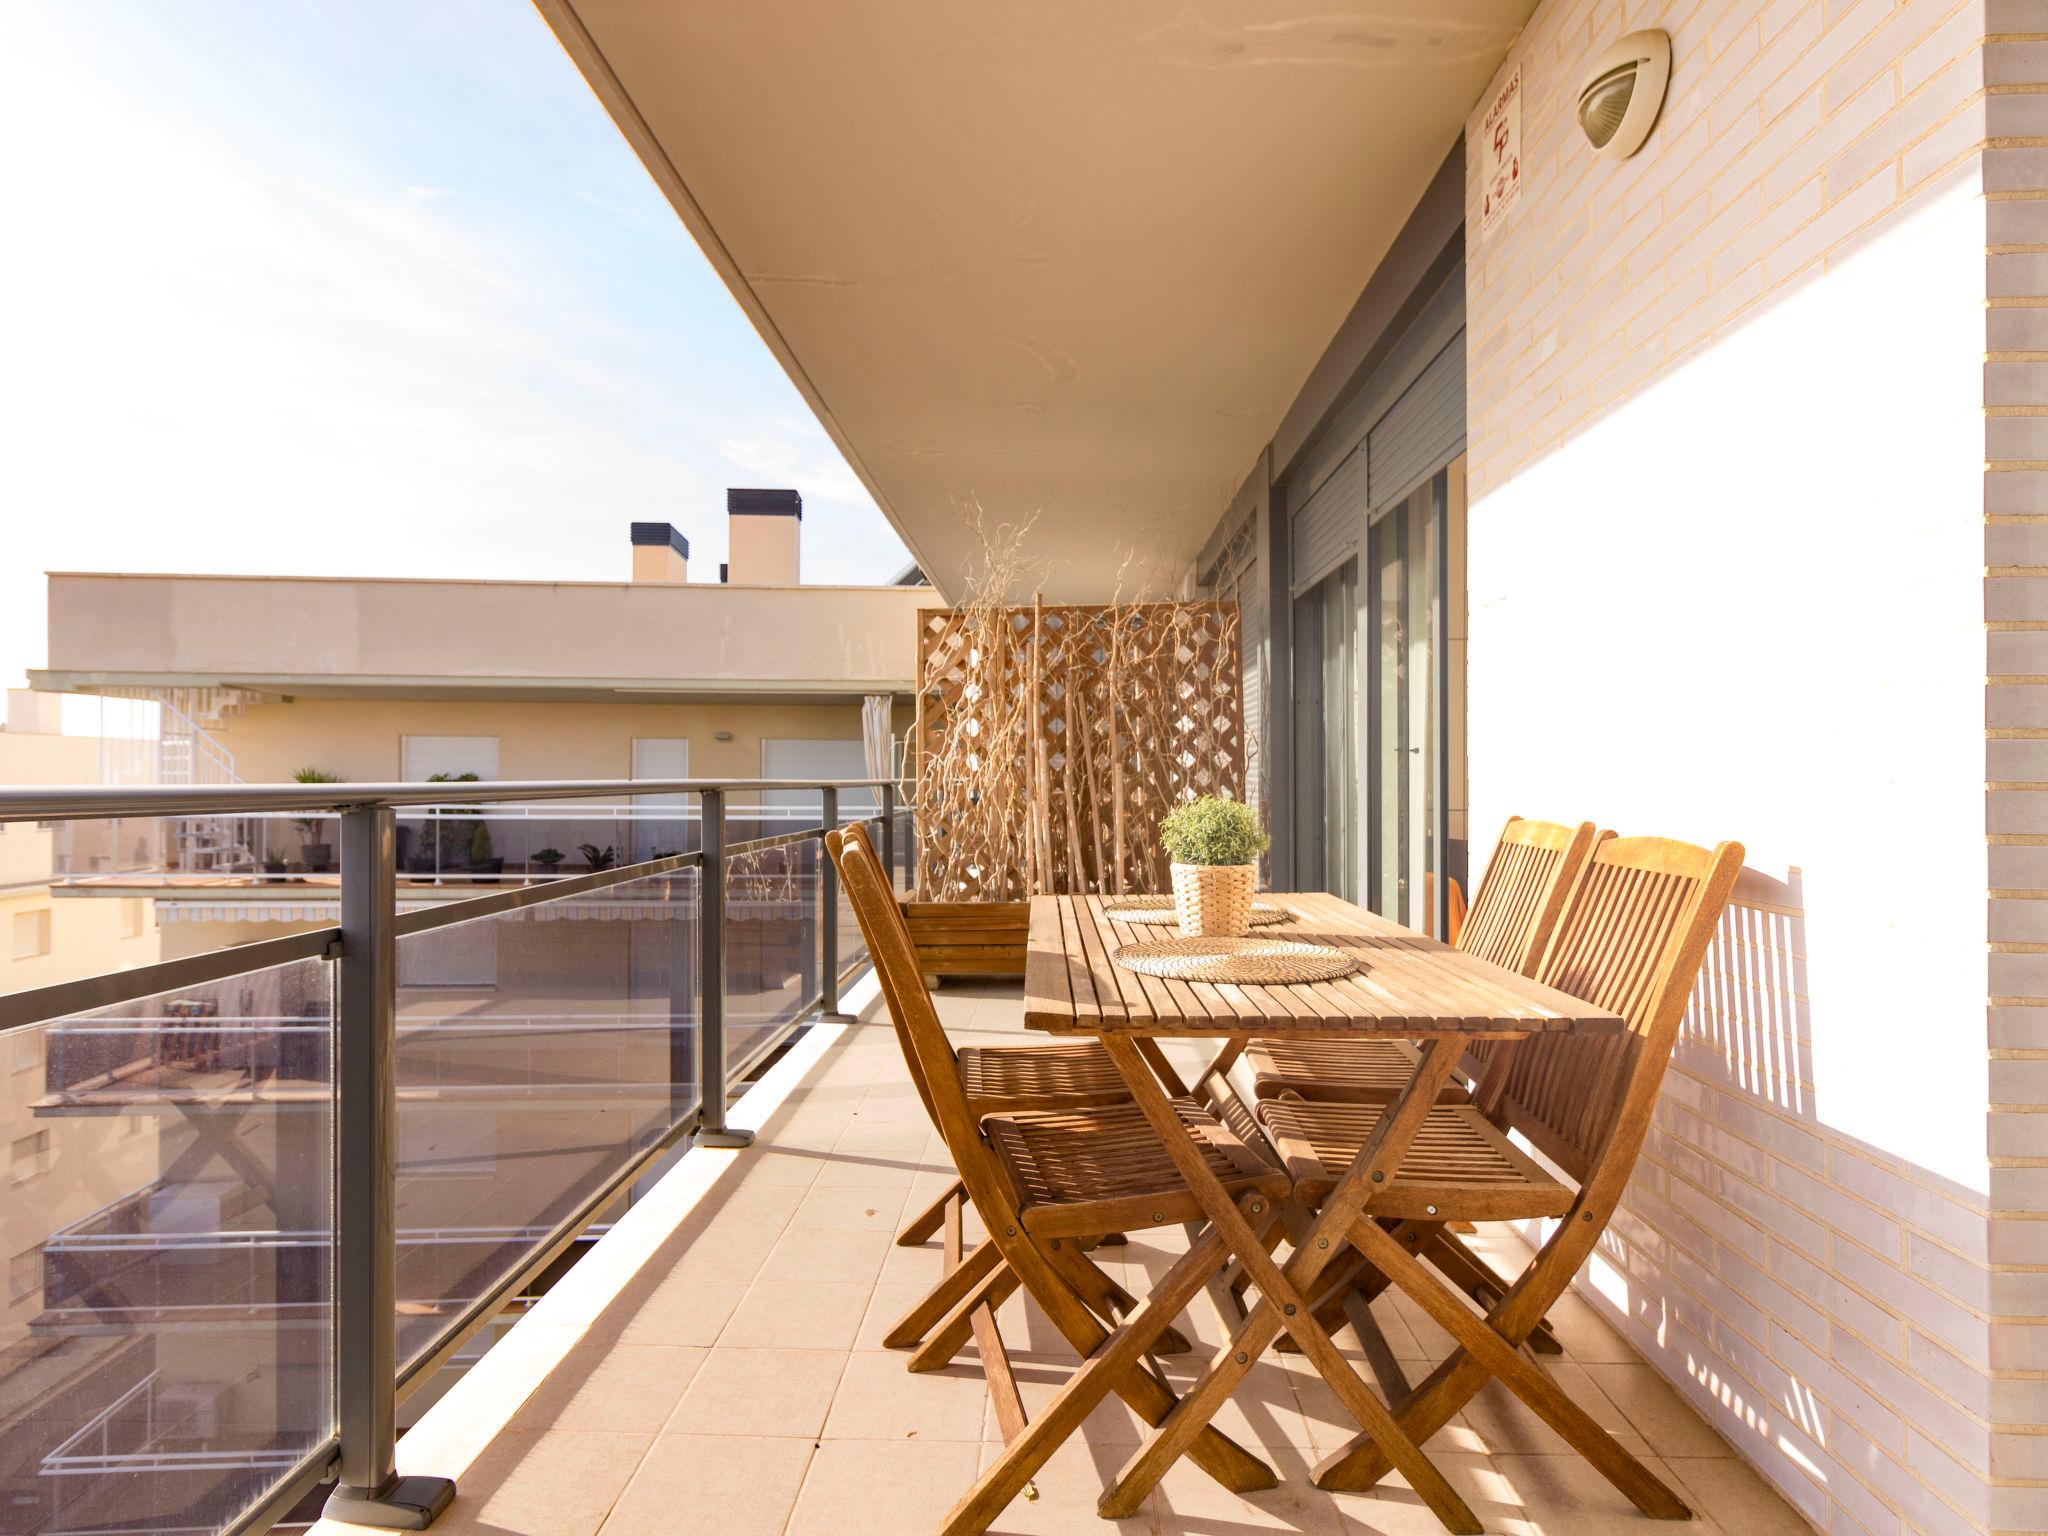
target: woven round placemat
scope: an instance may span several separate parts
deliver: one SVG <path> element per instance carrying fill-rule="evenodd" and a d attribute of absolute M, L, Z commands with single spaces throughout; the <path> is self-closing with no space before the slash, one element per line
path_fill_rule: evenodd
<path fill-rule="evenodd" d="M 1182 938 L 1120 946 L 1111 956 L 1118 965 L 1142 974 L 1186 981 L 1250 984 L 1283 984 L 1322 981 L 1348 974 L 1357 967 L 1351 956 L 1331 947 L 1272 938 L 1226 937 Z"/>
<path fill-rule="evenodd" d="M 1172 925 L 1178 922 L 1177 910 L 1171 895 L 1147 895 L 1117 898 L 1103 901 L 1103 913 L 1115 922 Z M 1253 927 L 1289 921 L 1294 915 L 1286 906 L 1261 898 L 1255 898 L 1252 904 L 1250 920 Z"/>

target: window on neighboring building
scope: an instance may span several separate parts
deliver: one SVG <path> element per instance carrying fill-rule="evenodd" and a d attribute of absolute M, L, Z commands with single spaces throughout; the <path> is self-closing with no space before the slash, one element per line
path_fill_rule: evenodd
<path fill-rule="evenodd" d="M 762 746 L 762 778 L 861 779 L 869 777 L 865 744 L 860 738 L 846 739 L 763 739 Z M 848 789 L 840 792 L 838 803 L 842 818 L 875 815 L 879 807 L 879 794 L 874 789 Z M 764 791 L 761 798 L 763 805 L 806 809 L 816 813 L 821 801 L 817 790 Z"/>
<path fill-rule="evenodd" d="M 44 908 L 14 914 L 12 925 L 12 953 L 15 960 L 34 958 L 49 954 L 51 950 L 51 910 Z"/>
<path fill-rule="evenodd" d="M 32 1246 L 14 1255 L 9 1264 L 9 1299 L 11 1303 L 23 1302 L 40 1290 L 42 1282 L 42 1258 L 40 1246 Z"/>
<path fill-rule="evenodd" d="M 441 773 L 453 778 L 472 772 L 480 780 L 495 780 L 499 775 L 499 738 L 495 736 L 445 736 L 407 735 L 402 738 L 402 778 L 408 782 L 426 781 Z"/>
<path fill-rule="evenodd" d="M 38 1130 L 26 1136 L 15 1139 L 11 1145 L 10 1170 L 14 1184 L 25 1183 L 48 1172 L 53 1158 L 50 1131 Z"/>

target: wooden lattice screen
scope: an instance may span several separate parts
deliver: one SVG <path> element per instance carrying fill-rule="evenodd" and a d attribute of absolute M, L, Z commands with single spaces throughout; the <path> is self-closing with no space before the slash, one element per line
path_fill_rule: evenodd
<path fill-rule="evenodd" d="M 1212 602 L 922 610 L 917 725 L 916 889 L 920 898 L 946 901 L 1015 900 L 1034 893 L 1160 891 L 1168 888 L 1167 861 L 1157 842 L 1157 823 L 1169 806 L 1201 793 L 1243 797 L 1246 772 L 1237 604 Z"/>

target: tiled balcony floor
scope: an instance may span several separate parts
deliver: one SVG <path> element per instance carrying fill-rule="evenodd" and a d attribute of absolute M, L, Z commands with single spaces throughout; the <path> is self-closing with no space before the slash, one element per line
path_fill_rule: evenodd
<path fill-rule="evenodd" d="M 459 1471 L 461 1497 L 435 1529 L 447 1536 L 911 1535 L 930 1530 L 1000 1443 L 971 1350 L 945 1374 L 913 1377 L 880 1337 L 938 1275 L 939 1249 L 895 1249 L 898 1224 L 943 1188 L 950 1165 L 917 1100 L 878 1002 L 830 1046 L 763 1126 L 756 1148 L 738 1155 L 602 1310 L 557 1330 L 559 1365 L 517 1409 L 518 1384 L 496 1388 L 502 1428 L 451 1423 L 452 1397 L 400 1449 L 405 1469 Z M 1323 1495 L 1307 1479 L 1318 1454 L 1348 1437 L 1350 1423 L 1319 1378 L 1296 1358 L 1269 1357 L 1218 1424 L 1265 1455 L 1282 1477 L 1281 1488 L 1241 1500 L 1182 1462 L 1123 1532 L 1437 1533 L 1438 1523 L 1404 1486 L 1388 1484 L 1368 1495 Z M 1676 1487 L 1700 1515 L 1689 1531 L 1764 1536 L 1810 1529 L 1585 1303 L 1570 1297 L 1552 1314 L 1568 1353 L 1547 1363 L 1574 1396 Z M 1491 1387 L 1428 1448 L 1492 1531 L 1523 1536 L 1586 1536 L 1674 1529 L 1645 1520 L 1509 1394 Z M 1085 1533 L 1113 1528 L 1093 1514 L 1098 1490 L 1138 1440 L 1137 1422 L 1113 1399 L 1037 1478 L 1037 1499 L 1016 1501 L 995 1531 Z M 1002 1317 L 1028 1401 L 1050 1394 L 1074 1364 L 1066 1345 L 1017 1297 Z M 1022 1033 L 1016 989 L 943 989 L 941 1014 L 960 1040 Z M 1404 1301 L 1377 1304 L 1390 1345 L 1412 1380 L 1442 1355 L 1446 1337 Z M 1151 1233 L 1101 1258 L 1135 1292 L 1169 1261 L 1176 1242 Z M 1206 1296 L 1188 1314 L 1200 1347 L 1164 1364 L 1183 1383 L 1223 1334 Z M 518 1329 L 466 1386 L 477 1404 L 493 1366 L 516 1383 Z"/>

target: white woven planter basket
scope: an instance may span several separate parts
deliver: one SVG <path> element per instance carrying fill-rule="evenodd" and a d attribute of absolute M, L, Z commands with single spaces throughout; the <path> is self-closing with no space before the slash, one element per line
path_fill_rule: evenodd
<path fill-rule="evenodd" d="M 1180 931 L 1186 937 L 1217 937 L 1244 936 L 1249 930 L 1256 876 L 1256 865 L 1189 865 L 1176 862 L 1171 865 L 1173 893 Z"/>

